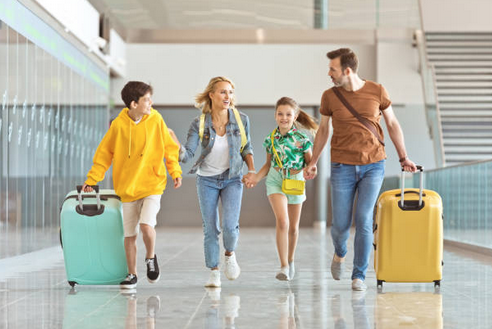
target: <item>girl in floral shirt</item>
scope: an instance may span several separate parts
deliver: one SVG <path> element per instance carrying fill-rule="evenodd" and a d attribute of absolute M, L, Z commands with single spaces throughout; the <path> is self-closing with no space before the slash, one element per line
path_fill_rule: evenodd
<path fill-rule="evenodd" d="M 265 138 L 263 145 L 266 149 L 267 156 L 266 162 L 257 174 L 251 179 L 254 186 L 266 176 L 266 185 L 268 198 L 276 218 L 276 241 L 280 262 L 280 269 L 275 276 L 279 280 L 286 281 L 293 280 L 295 273 L 294 258 L 298 237 L 298 231 L 302 205 L 306 198 L 305 193 L 301 195 L 292 195 L 282 192 L 282 184 L 284 176 L 296 180 L 304 180 L 302 170 L 311 159 L 311 148 L 312 144 L 307 135 L 298 128 L 310 131 L 314 135 L 318 127 L 314 119 L 305 112 L 300 109 L 296 101 L 288 97 L 283 97 L 276 102 L 275 117 L 278 127 Z"/>

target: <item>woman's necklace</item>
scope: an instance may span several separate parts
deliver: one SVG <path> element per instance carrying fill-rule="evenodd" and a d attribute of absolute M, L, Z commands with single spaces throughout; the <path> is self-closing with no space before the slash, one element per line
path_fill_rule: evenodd
<path fill-rule="evenodd" d="M 213 124 L 215 129 L 220 133 L 225 130 L 225 126 L 226 126 L 228 122 L 228 119 L 227 116 L 225 121 L 221 121 L 217 119 L 212 118 Z"/>

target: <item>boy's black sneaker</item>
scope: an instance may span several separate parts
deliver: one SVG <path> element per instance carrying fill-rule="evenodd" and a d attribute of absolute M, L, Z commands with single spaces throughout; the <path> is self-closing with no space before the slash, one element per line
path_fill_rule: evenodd
<path fill-rule="evenodd" d="M 157 257 L 158 256 L 154 255 L 154 258 L 149 258 L 145 259 L 145 262 L 147 266 L 147 277 L 149 282 L 152 283 L 158 282 L 160 278 L 159 265 L 158 267 Z"/>
<path fill-rule="evenodd" d="M 123 289 L 132 289 L 136 288 L 137 282 L 137 276 L 134 274 L 128 274 L 124 281 L 120 282 L 120 288 Z"/>

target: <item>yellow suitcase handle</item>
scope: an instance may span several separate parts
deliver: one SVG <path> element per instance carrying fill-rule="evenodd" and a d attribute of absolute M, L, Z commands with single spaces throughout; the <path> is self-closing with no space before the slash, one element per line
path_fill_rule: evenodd
<path fill-rule="evenodd" d="M 418 205 L 420 209 L 422 206 L 423 186 L 423 173 L 424 169 L 423 166 L 417 165 L 417 170 L 420 171 L 420 183 L 419 200 L 419 204 Z M 405 171 L 402 167 L 401 176 L 401 193 L 400 208 L 404 209 L 405 205 L 404 204 L 404 197 L 405 193 L 404 188 L 405 183 L 404 176 Z"/>

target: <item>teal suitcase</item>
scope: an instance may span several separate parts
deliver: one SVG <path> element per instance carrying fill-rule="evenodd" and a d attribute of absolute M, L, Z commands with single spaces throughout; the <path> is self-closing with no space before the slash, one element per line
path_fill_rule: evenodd
<path fill-rule="evenodd" d="M 124 240 L 122 210 L 122 204 L 119 197 L 115 194 L 114 190 L 99 190 L 98 186 L 94 186 L 96 193 L 81 193 L 82 186 L 77 186 L 77 191 L 70 192 L 66 197 L 62 205 L 60 215 L 60 241 L 62 246 L 68 282 L 72 287 L 76 284 L 83 285 L 117 285 L 127 277 L 127 265 L 124 246 Z"/>

